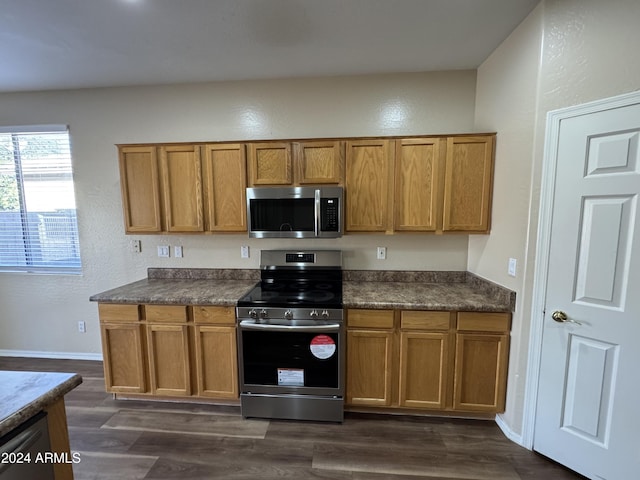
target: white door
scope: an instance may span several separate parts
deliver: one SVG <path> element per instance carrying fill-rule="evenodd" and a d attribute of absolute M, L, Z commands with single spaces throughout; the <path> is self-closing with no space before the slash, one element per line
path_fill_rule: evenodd
<path fill-rule="evenodd" d="M 635 95 L 626 106 L 599 104 L 597 111 L 577 112 L 560 120 L 555 150 L 556 174 L 553 200 L 540 371 L 533 449 L 592 479 L 627 480 L 640 477 L 640 218 L 638 205 L 640 190 L 640 96 Z"/>

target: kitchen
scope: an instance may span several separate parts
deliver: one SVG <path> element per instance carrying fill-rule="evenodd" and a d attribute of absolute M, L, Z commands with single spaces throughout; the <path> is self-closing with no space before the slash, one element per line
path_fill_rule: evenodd
<path fill-rule="evenodd" d="M 234 235 L 198 236 L 185 235 L 141 237 L 142 253 L 132 252 L 130 236 L 124 236 L 116 143 L 215 141 L 273 138 L 313 138 L 355 136 L 449 134 L 482 131 L 498 131 L 493 199 L 492 232 L 489 236 L 381 235 L 372 234 L 346 235 L 338 240 L 304 240 L 310 248 L 338 248 L 344 251 L 347 269 L 425 270 L 468 270 L 516 292 L 518 305 L 514 311 L 506 411 L 498 420 L 509 437 L 521 442 L 525 424 L 525 393 L 529 347 L 531 298 L 544 132 L 544 116 L 549 110 L 637 89 L 638 65 L 623 62 L 625 57 L 632 57 L 637 13 L 635 2 L 542 2 L 499 48 L 476 70 L 250 81 L 184 85 L 1 94 L 0 121 L 4 126 L 67 122 L 73 131 L 76 189 L 83 260 L 83 277 L 50 277 L 3 274 L 0 278 L 3 322 L 0 326 L 0 348 L 3 354 L 41 355 L 93 359 L 101 358 L 97 309 L 87 299 L 93 294 L 146 277 L 147 267 L 199 268 L 258 268 L 258 251 L 283 246 L 281 241 Z M 183 246 L 184 258 L 157 258 L 157 245 Z M 554 36 L 573 17 L 584 19 L 583 29 L 568 31 L 560 40 Z M 506 263 L 510 257 L 518 259 L 517 277 L 508 276 Z M 387 260 L 376 260 L 376 247 L 387 246 Z M 250 246 L 250 258 L 240 258 L 240 244 Z M 77 321 L 86 321 L 87 333 L 77 333 Z M 6 323 L 8 318 L 21 318 L 20 325 Z"/>

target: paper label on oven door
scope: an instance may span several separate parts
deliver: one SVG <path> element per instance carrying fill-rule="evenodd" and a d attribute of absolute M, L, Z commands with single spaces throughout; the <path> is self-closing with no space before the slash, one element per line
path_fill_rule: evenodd
<path fill-rule="evenodd" d="M 334 341 L 330 336 L 326 335 L 317 335 L 311 340 L 310 347 L 311 352 L 316 358 L 321 359 L 327 359 L 331 357 L 335 354 L 336 349 L 336 345 Z"/>
<path fill-rule="evenodd" d="M 278 375 L 278 386 L 304 386 L 304 369 L 279 368 L 277 369 Z"/>

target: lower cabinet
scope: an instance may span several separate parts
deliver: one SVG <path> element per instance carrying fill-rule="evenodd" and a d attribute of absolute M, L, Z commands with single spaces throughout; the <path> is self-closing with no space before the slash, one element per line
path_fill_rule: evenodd
<path fill-rule="evenodd" d="M 143 336 L 144 338 L 144 327 L 140 322 L 140 310 L 138 305 L 99 304 L 99 313 L 101 325 L 101 335 L 103 355 L 103 364 L 106 390 L 115 393 L 143 393 L 147 391 L 146 376 L 146 363 Z"/>
<path fill-rule="evenodd" d="M 350 309 L 347 314 L 346 406 L 418 409 L 448 412 L 476 412 L 495 413 L 504 411 L 509 347 L 510 313 L 378 310 Z M 193 396 L 216 399 L 238 399 L 238 377 L 235 312 L 233 307 L 215 306 L 133 305 L 99 304 L 106 390 L 115 393 L 178 397 Z"/>
<path fill-rule="evenodd" d="M 352 405 L 381 406 L 392 406 L 392 390 L 394 375 L 396 371 L 395 356 L 395 347 L 394 316 L 392 311 L 382 310 L 349 310 L 347 322 L 347 376 L 346 403 Z"/>
<path fill-rule="evenodd" d="M 197 307 L 193 306 L 194 325 L 196 396 L 230 399 L 238 399 L 238 378 L 235 315 L 233 307 Z"/>
<path fill-rule="evenodd" d="M 504 313 L 371 310 L 354 310 L 347 311 L 347 371 L 346 404 L 352 406 L 383 407 L 468 412 L 500 412 L 504 410 L 508 356 L 508 333 L 510 326 L 510 314 Z"/>
<path fill-rule="evenodd" d="M 139 305 L 99 304 L 106 388 L 108 392 L 178 397 L 193 396 L 226 399 L 238 399 L 235 313 L 233 307 L 203 306 Z"/>
<path fill-rule="evenodd" d="M 455 377 L 453 401 L 454 410 L 493 412 L 504 412 L 505 404 L 509 343 L 510 315 L 505 314 L 470 312 L 459 312 L 458 317 L 455 354 Z"/>
<path fill-rule="evenodd" d="M 399 406 L 409 408 L 422 408 L 442 410 L 446 408 L 450 389 L 449 381 L 452 373 L 452 336 L 449 332 L 453 314 L 449 312 L 401 311 L 400 319 Z"/>
<path fill-rule="evenodd" d="M 150 392 L 155 395 L 180 396 L 189 396 L 191 392 L 191 379 L 189 357 L 189 350 L 188 329 L 187 325 L 148 324 L 146 328 L 147 334 L 148 356 L 148 362 L 150 377 Z"/>
<path fill-rule="evenodd" d="M 106 390 L 115 393 L 142 393 L 146 391 L 145 361 L 143 349 L 142 332 L 144 327 L 138 324 L 102 323 L 101 328 L 103 356 Z"/>

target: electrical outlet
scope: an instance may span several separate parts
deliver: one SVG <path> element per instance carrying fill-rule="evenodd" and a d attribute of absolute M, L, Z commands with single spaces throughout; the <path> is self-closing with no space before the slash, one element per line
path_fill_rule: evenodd
<path fill-rule="evenodd" d="M 85 321 L 78 321 L 78 332 L 82 333 L 86 333 L 86 326 Z"/>
<path fill-rule="evenodd" d="M 177 258 L 182 258 L 183 256 L 183 247 L 181 246 L 174 246 L 174 257 Z"/>
<path fill-rule="evenodd" d="M 134 240 L 132 240 L 130 244 L 130 248 L 131 252 L 136 253 L 141 253 L 141 241 L 136 239 Z"/>
<path fill-rule="evenodd" d="M 250 253 L 249 246 L 246 245 L 242 245 L 241 248 L 241 258 L 248 258 L 250 257 Z"/>
<path fill-rule="evenodd" d="M 386 258 L 386 247 L 377 247 L 377 259 L 381 260 L 385 260 Z"/>
<path fill-rule="evenodd" d="M 508 275 L 514 277 L 516 276 L 517 264 L 517 260 L 514 258 L 509 258 L 508 265 Z"/>
<path fill-rule="evenodd" d="M 157 249 L 157 253 L 158 257 L 163 257 L 167 258 L 170 257 L 170 247 L 168 246 L 158 246 Z"/>

